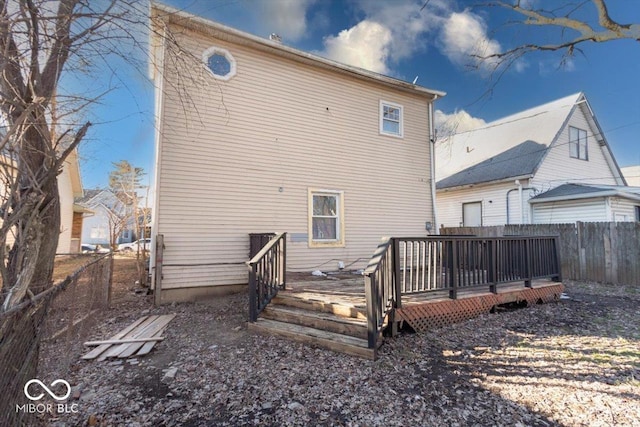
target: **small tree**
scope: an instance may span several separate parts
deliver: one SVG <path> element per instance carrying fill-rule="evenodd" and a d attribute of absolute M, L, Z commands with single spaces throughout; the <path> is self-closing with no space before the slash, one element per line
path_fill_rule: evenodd
<path fill-rule="evenodd" d="M 119 212 L 114 209 L 113 222 L 110 220 L 110 227 L 113 223 L 113 229 L 115 232 L 117 226 L 119 233 L 114 236 L 111 243 L 113 248 L 115 248 L 115 238 L 124 230 L 132 225 L 136 238 L 140 238 L 141 234 L 140 212 L 138 190 L 144 188 L 141 181 L 145 174 L 142 168 L 135 167 L 125 160 L 113 163 L 114 169 L 110 172 L 109 179 L 109 187 L 116 197 L 121 208 Z M 138 275 L 140 284 L 146 285 L 146 250 L 141 251 L 139 246 L 136 254 Z"/>

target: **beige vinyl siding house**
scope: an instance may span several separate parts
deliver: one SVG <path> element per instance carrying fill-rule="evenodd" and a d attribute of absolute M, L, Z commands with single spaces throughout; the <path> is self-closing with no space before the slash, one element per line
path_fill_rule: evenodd
<path fill-rule="evenodd" d="M 60 234 L 56 253 L 75 253 L 80 252 L 82 224 L 83 213 L 85 209 L 74 203 L 75 198 L 82 197 L 83 191 L 79 166 L 77 151 L 73 150 L 65 161 L 62 172 L 58 177 L 58 188 L 60 200 Z"/>
<path fill-rule="evenodd" d="M 441 93 L 331 61 L 158 5 L 152 11 L 155 28 L 169 37 L 154 39 L 154 79 L 156 83 L 157 155 L 153 236 L 163 234 L 165 244 L 162 275 L 162 301 L 185 299 L 246 284 L 250 233 L 287 232 L 287 266 L 290 271 L 336 270 L 340 261 L 348 269 L 363 269 L 383 235 L 428 235 L 427 223 L 434 224 L 430 132 L 430 105 Z"/>
<path fill-rule="evenodd" d="M 438 218 L 440 226 L 453 227 L 464 225 L 463 212 L 466 204 L 480 201 L 482 205 L 482 225 L 494 225 L 527 223 L 605 220 L 606 216 L 600 201 L 587 208 L 586 201 L 556 200 L 549 207 L 540 199 L 534 207 L 531 199 L 566 183 L 625 186 L 624 179 L 584 94 L 578 93 L 489 123 L 481 128 L 450 137 L 436 145 Z"/>
<path fill-rule="evenodd" d="M 84 209 L 80 206 L 74 203 L 74 198 L 82 196 L 83 190 L 79 166 L 78 153 L 74 149 L 69 155 L 63 164 L 61 172 L 57 177 L 60 209 L 60 233 L 58 237 L 58 242 L 56 250 L 57 254 L 79 253 L 81 244 L 80 239 Z M 10 246 L 14 244 L 15 240 L 15 229 L 11 229 L 7 234 L 6 239 L 6 245 Z M 13 170 L 13 161 L 7 159 L 3 157 L 2 162 L 11 162 L 9 167 Z M 6 187 L 0 184 L 0 192 L 4 192 Z"/>

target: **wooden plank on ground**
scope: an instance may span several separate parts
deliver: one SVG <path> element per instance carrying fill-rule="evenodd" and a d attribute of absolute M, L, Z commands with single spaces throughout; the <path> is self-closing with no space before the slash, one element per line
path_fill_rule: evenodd
<path fill-rule="evenodd" d="M 164 315 L 160 316 L 154 323 L 145 328 L 138 337 L 151 337 L 156 334 L 160 334 L 162 329 L 166 327 L 171 320 L 175 317 L 175 313 L 170 315 Z M 137 352 L 145 343 L 133 343 L 131 344 L 122 344 L 125 346 L 117 357 L 121 358 L 125 358 L 130 356 Z"/>
<path fill-rule="evenodd" d="M 142 346 L 135 355 L 138 356 L 143 356 L 149 353 L 155 345 L 157 343 L 154 341 L 149 341 Z M 162 335 L 166 329 L 166 325 L 162 330 L 161 330 L 155 335 Z"/>
<path fill-rule="evenodd" d="M 134 329 L 130 331 L 122 338 L 133 338 L 138 337 L 138 333 L 139 331 L 155 321 L 159 316 L 155 315 L 151 315 L 153 316 L 148 316 L 148 318 Z M 98 361 L 102 361 L 106 359 L 111 357 L 115 357 L 120 354 L 120 353 L 126 344 L 118 345 L 115 346 L 111 345 L 109 349 L 103 353 L 98 359 Z"/>
<path fill-rule="evenodd" d="M 88 346 L 96 346 L 106 344 L 113 344 L 136 343 L 143 343 L 151 341 L 160 341 L 165 339 L 161 336 L 155 336 L 153 337 L 129 338 L 118 339 L 114 339 L 98 341 L 88 341 L 82 344 Z"/>
<path fill-rule="evenodd" d="M 118 339 L 123 337 L 132 330 L 146 320 L 149 316 L 145 316 L 140 318 L 124 329 L 120 331 L 111 337 L 111 339 Z M 111 346 L 106 344 L 97 347 L 86 354 L 82 356 L 82 359 L 89 360 L 99 356 L 103 352 Z"/>

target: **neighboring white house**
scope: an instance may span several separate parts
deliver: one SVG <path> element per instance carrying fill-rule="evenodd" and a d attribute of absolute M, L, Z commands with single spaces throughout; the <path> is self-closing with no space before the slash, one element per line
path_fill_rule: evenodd
<path fill-rule="evenodd" d="M 246 285 L 250 233 L 288 232 L 287 267 L 292 271 L 337 270 L 339 263 L 352 270 L 364 267 L 383 236 L 404 235 L 427 235 L 434 225 L 430 133 L 432 103 L 443 93 L 299 51 L 276 41 L 264 39 L 163 6 L 152 6 L 153 34 L 165 36 L 152 38 L 152 72 L 156 87 L 156 164 L 153 236 L 164 235 L 162 298 L 163 302 L 234 290 Z M 150 260 L 155 268 L 155 253 Z"/>
<path fill-rule="evenodd" d="M 108 247 L 110 243 L 110 218 L 126 216 L 125 211 L 125 207 L 111 190 L 105 189 L 90 189 L 84 191 L 84 196 L 75 202 L 91 212 L 84 217 L 84 226 L 82 232 L 82 244 L 100 245 L 104 247 Z M 131 220 L 131 226 L 126 228 L 117 238 L 116 244 L 133 242 L 135 239 L 133 220 Z"/>
<path fill-rule="evenodd" d="M 640 187 L 640 165 L 624 167 L 622 167 L 621 170 L 626 181 L 629 186 L 633 186 Z"/>
<path fill-rule="evenodd" d="M 455 135 L 438 142 L 436 146 L 437 203 L 439 224 L 446 227 L 469 226 L 483 226 L 540 222 L 547 222 L 548 216 L 543 221 L 541 199 L 529 202 L 531 198 L 567 183 L 625 186 L 625 181 L 601 129 L 584 94 L 579 93 L 491 122 L 477 129 Z M 566 199 L 567 211 L 572 213 L 564 221 L 589 221 L 593 216 L 585 200 Z M 611 219 L 615 216 L 617 207 L 611 206 Z M 531 215 L 538 208 L 537 215 Z"/>
<path fill-rule="evenodd" d="M 531 206 L 533 223 L 568 223 L 577 221 L 594 222 L 617 222 L 640 221 L 640 187 L 588 184 L 563 184 L 548 191 L 532 197 L 529 201 Z"/>

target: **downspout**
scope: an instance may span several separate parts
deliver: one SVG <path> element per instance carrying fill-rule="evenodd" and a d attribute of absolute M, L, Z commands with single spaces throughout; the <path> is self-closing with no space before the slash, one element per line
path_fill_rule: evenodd
<path fill-rule="evenodd" d="M 519 180 L 515 180 L 515 183 L 518 187 L 519 206 L 520 218 L 520 224 L 523 224 L 524 219 L 523 204 L 523 189 L 522 185 Z"/>
<path fill-rule="evenodd" d="M 433 215 L 433 226 L 434 234 L 439 235 L 439 230 L 436 203 L 436 195 L 435 166 L 436 168 L 435 159 L 435 130 L 433 118 L 434 117 L 433 110 L 433 103 L 438 99 L 438 95 L 434 95 L 432 100 L 428 106 L 429 134 L 429 141 L 431 145 L 430 156 L 430 171 L 431 191 Z"/>
<path fill-rule="evenodd" d="M 520 187 L 508 190 L 506 194 L 506 224 L 509 225 L 510 221 L 509 196 L 512 191 L 519 191 L 520 196 L 521 210 L 520 208 L 521 216 L 521 224 L 523 221 L 523 211 L 522 207 L 523 197 L 522 192 L 526 190 L 526 191 L 530 191 L 536 189 L 532 187 L 522 187 L 522 186 L 517 179 L 515 184 Z"/>

